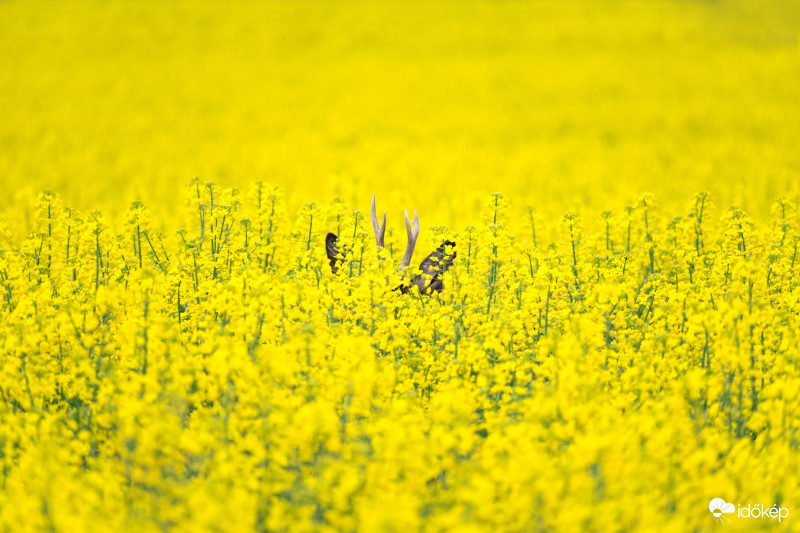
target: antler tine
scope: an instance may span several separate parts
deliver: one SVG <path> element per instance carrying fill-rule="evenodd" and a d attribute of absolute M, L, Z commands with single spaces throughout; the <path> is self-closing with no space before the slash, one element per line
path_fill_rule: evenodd
<path fill-rule="evenodd" d="M 400 265 L 401 268 L 409 266 L 420 230 L 420 225 L 416 209 L 414 213 L 414 220 L 413 227 L 410 221 L 407 210 L 405 210 L 405 217 L 408 239 L 407 248 Z"/>
<path fill-rule="evenodd" d="M 378 223 L 376 211 L 376 199 L 374 193 L 372 197 L 371 208 L 371 215 L 373 228 L 376 241 L 376 245 L 381 248 L 384 247 L 384 241 L 386 225 L 386 212 L 383 213 L 382 225 L 379 226 Z"/>

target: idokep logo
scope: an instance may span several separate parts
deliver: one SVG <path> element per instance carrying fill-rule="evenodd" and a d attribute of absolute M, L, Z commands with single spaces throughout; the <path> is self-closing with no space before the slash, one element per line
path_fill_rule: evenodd
<path fill-rule="evenodd" d="M 744 506 L 736 506 L 732 503 L 728 503 L 720 498 L 713 498 L 709 504 L 709 509 L 715 522 L 724 524 L 725 522 L 732 520 L 726 515 L 730 515 L 742 518 L 759 518 L 776 519 L 780 522 L 789 515 L 789 509 L 784 507 L 779 508 L 777 504 L 766 508 L 761 504 L 756 504 Z"/>

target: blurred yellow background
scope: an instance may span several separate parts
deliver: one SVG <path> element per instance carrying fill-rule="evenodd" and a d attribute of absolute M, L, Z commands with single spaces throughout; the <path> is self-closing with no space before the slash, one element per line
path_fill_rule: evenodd
<path fill-rule="evenodd" d="M 328 202 L 335 194 L 364 211 L 375 191 L 393 226 L 401 224 L 403 207 L 420 209 L 421 223 L 459 226 L 477 219 L 481 202 L 491 191 L 503 191 L 519 215 L 531 204 L 545 215 L 559 216 L 575 208 L 594 218 L 604 209 L 620 210 L 643 191 L 653 191 L 670 214 L 684 214 L 686 201 L 699 190 L 710 190 L 718 206 L 739 205 L 757 219 L 766 219 L 769 206 L 780 194 L 796 195 L 800 161 L 800 57 L 798 37 L 800 10 L 796 1 L 769 2 L 768 10 L 753 2 L 265 2 L 52 2 L 0 1 L 0 98 L 0 215 L 16 202 L 51 187 L 76 209 L 99 209 L 112 218 L 138 197 L 151 207 L 168 209 L 180 198 L 185 184 L 196 175 L 224 186 L 243 186 L 259 179 L 285 188 L 290 211 L 307 201 Z"/>

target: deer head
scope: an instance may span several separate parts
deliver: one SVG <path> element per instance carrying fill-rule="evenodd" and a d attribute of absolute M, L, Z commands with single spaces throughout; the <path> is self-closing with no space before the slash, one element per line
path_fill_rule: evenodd
<path fill-rule="evenodd" d="M 443 291 L 442 275 L 451 266 L 456 257 L 454 241 L 445 241 L 442 245 L 424 259 L 420 265 L 421 273 L 410 277 L 410 284 L 403 283 L 395 289 L 405 293 L 409 292 L 412 286 L 416 285 L 423 294 Z M 405 270 L 410 264 L 420 231 L 420 223 L 415 209 L 413 223 L 409 218 L 407 209 L 405 211 L 405 219 L 407 234 L 407 246 L 400 264 L 400 271 Z M 329 260 L 332 272 L 336 273 L 343 262 L 346 252 L 341 252 L 336 244 L 338 238 L 334 233 L 328 233 L 326 237 L 326 253 Z M 386 212 L 383 213 L 382 224 L 378 224 L 375 195 L 373 194 L 371 205 L 371 219 L 377 247 L 383 248 L 386 228 Z"/>

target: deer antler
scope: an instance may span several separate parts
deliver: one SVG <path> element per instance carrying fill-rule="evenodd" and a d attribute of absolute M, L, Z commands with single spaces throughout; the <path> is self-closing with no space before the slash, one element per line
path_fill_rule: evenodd
<path fill-rule="evenodd" d="M 414 222 L 413 227 L 409 220 L 408 211 L 405 209 L 405 221 L 407 230 L 408 240 L 407 248 L 400 264 L 401 269 L 409 266 L 415 247 L 418 236 L 420 232 L 420 225 L 416 210 L 414 213 Z"/>
<path fill-rule="evenodd" d="M 376 241 L 376 245 L 381 248 L 385 247 L 384 246 L 384 241 L 386 225 L 386 212 L 383 213 L 382 225 L 379 226 L 376 213 L 376 205 L 375 194 L 373 194 L 371 205 L 371 215 L 373 228 Z"/>

